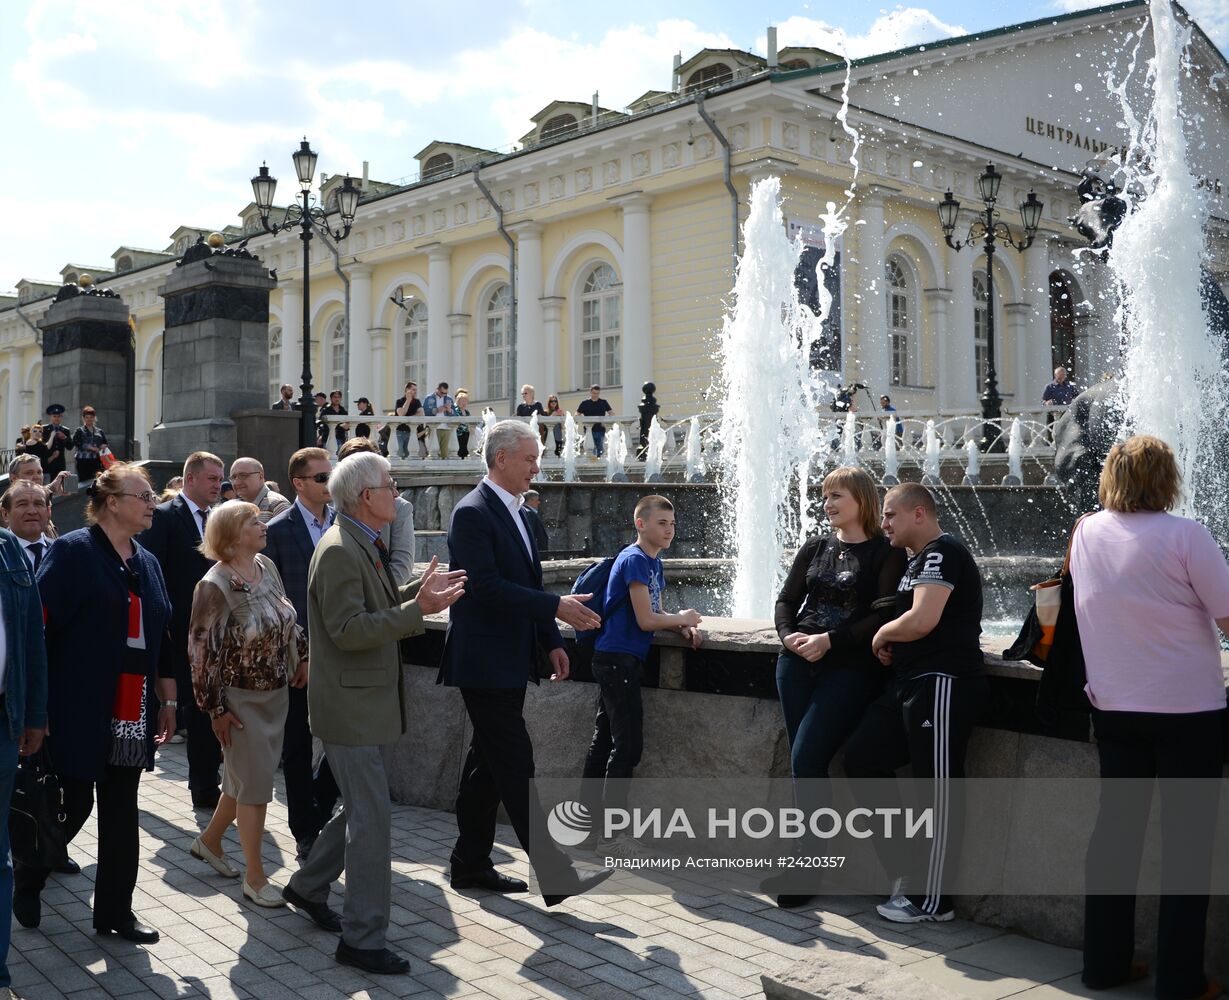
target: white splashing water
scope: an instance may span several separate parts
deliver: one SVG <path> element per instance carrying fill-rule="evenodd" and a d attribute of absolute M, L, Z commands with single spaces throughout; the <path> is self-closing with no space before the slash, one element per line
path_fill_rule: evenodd
<path fill-rule="evenodd" d="M 606 481 L 613 482 L 616 478 L 625 476 L 624 466 L 626 461 L 627 451 L 624 431 L 621 424 L 616 423 L 609 426 L 605 441 L 606 453 Z"/>
<path fill-rule="evenodd" d="M 664 452 L 667 442 L 666 432 L 655 415 L 652 419 L 649 429 L 645 456 L 644 479 L 646 483 L 651 481 L 653 476 L 660 476 L 664 461 Z"/>
<path fill-rule="evenodd" d="M 686 440 L 685 459 L 686 464 L 685 471 L 686 480 L 690 482 L 696 477 L 704 476 L 705 466 L 701 444 L 700 416 L 694 415 L 690 418 Z"/>
<path fill-rule="evenodd" d="M 1143 194 L 1115 235 L 1109 260 L 1122 289 L 1118 320 L 1128 332 L 1124 371 L 1125 433 L 1149 433 L 1164 439 L 1174 450 L 1185 482 L 1180 512 L 1190 516 L 1210 513 L 1214 505 L 1223 504 L 1224 492 L 1211 483 L 1220 473 L 1219 463 L 1211 459 L 1210 446 L 1223 435 L 1225 412 L 1219 345 L 1210 329 L 1200 292 L 1200 267 L 1205 255 L 1204 235 L 1210 208 L 1188 165 L 1179 82 L 1183 78 L 1182 53 L 1191 31 L 1178 25 L 1168 0 L 1150 0 L 1155 56 L 1149 63 L 1147 77 L 1153 93 L 1153 108 L 1142 122 L 1132 114 L 1126 99 L 1126 80 L 1114 89 L 1131 130 L 1127 190 Z"/>
<path fill-rule="evenodd" d="M 565 414 L 564 421 L 564 443 L 561 455 L 563 467 L 563 482 L 575 482 L 578 453 L 578 438 L 575 418 L 570 411 Z"/>

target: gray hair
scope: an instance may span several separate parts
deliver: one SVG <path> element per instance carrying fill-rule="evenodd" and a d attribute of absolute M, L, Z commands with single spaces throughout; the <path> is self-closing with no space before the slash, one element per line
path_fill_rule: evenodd
<path fill-rule="evenodd" d="M 338 463 L 330 475 L 328 485 L 333 505 L 339 511 L 353 514 L 357 509 L 362 492 L 367 489 L 382 487 L 384 474 L 390 471 L 390 463 L 382 456 L 368 452 L 356 452 Z"/>
<path fill-rule="evenodd" d="M 506 419 L 495 424 L 486 436 L 483 447 L 487 468 L 494 468 L 497 452 L 510 450 L 516 447 L 521 440 L 531 440 L 538 443 L 538 438 L 524 421 L 513 419 Z"/>
<path fill-rule="evenodd" d="M 36 455 L 25 453 L 21 453 L 14 457 L 10 462 L 7 469 L 9 477 L 12 478 L 23 464 L 33 463 L 41 465 L 40 461 Z"/>

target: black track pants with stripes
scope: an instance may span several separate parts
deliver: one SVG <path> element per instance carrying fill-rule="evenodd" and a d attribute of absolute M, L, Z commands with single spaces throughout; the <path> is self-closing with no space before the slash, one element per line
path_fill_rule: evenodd
<path fill-rule="evenodd" d="M 845 749 L 845 773 L 851 778 L 893 778 L 899 768 L 909 764 L 909 774 L 916 779 L 932 779 L 914 785 L 913 794 L 895 802 L 916 808 L 934 807 L 934 839 L 913 841 L 875 839 L 876 850 L 889 878 L 906 876 L 909 894 L 926 912 L 939 912 L 945 885 L 950 883 L 959 859 L 964 810 L 962 782 L 969 738 L 988 701 L 988 683 L 985 677 L 958 678 L 939 674 L 891 682 L 883 695 L 871 705 Z"/>

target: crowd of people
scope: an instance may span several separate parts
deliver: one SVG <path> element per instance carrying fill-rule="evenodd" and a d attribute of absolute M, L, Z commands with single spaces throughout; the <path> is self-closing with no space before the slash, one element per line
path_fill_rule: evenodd
<path fill-rule="evenodd" d="M 371 401 L 365 395 L 352 402 L 356 409 L 353 415 L 343 404 L 343 395 L 338 389 L 330 393 L 315 392 L 313 404 L 319 417 L 355 416 L 355 423 L 318 420 L 316 427 L 316 442 L 319 447 L 339 450 L 354 430 L 354 436 L 373 441 L 381 455 L 405 460 L 411 457 L 411 435 L 414 441 L 414 457 L 425 459 L 429 454 L 428 435 L 434 432 L 436 448 L 441 459 L 450 459 L 453 433 L 456 441 L 456 457 L 463 459 L 471 455 L 471 436 L 481 437 L 481 414 L 471 423 L 468 389 L 459 388 L 451 395 L 448 381 L 439 382 L 434 392 L 420 399 L 416 381 L 406 381 L 402 394 L 384 414 L 377 414 Z M 594 458 L 603 458 L 606 429 L 600 418 L 613 412 L 613 407 L 602 397 L 600 385 L 592 385 L 588 397 L 577 405 L 574 415 L 591 428 Z M 567 415 L 556 394 L 549 394 L 545 406 L 537 400 L 535 387 L 526 383 L 521 390 L 521 401 L 514 410 L 517 417 L 540 417 L 563 418 Z M 564 440 L 564 425 L 560 422 L 551 425 L 543 424 L 539 429 L 542 444 L 546 446 L 552 438 L 555 457 L 562 455 Z M 293 386 L 284 383 L 271 410 L 299 410 Z M 457 417 L 456 423 L 414 424 L 411 418 L 416 417 Z"/>
<path fill-rule="evenodd" d="M 96 410 L 88 404 L 81 409 L 81 425 L 71 432 L 63 424 L 63 416 L 66 408 L 61 404 L 52 404 L 46 408 L 47 422 L 23 426 L 13 448 L 16 457 L 24 456 L 37 461 L 41 474 L 49 478 L 53 489 L 59 494 L 64 492 L 64 480 L 67 475 L 67 456 L 70 451 L 75 452 L 75 470 L 79 481 L 83 483 L 94 477 L 111 457 L 105 432 L 98 426 Z"/>
<path fill-rule="evenodd" d="M 185 734 L 192 805 L 209 815 L 189 853 L 223 879 L 242 879 L 242 896 L 257 908 L 292 907 L 339 937 L 336 960 L 376 974 L 404 973 L 410 962 L 388 948 L 392 858 L 389 753 L 407 727 L 399 640 L 424 632 L 423 615 L 450 610 L 437 683 L 457 688 L 472 729 L 456 799 L 458 835 L 448 866 L 453 888 L 524 893 L 528 883 L 497 870 L 492 861 L 497 809 L 502 803 L 549 906 L 597 887 L 612 869 L 583 872 L 555 844 L 530 832 L 544 826 L 524 705 L 528 682 L 567 680 L 571 666 L 558 623 L 595 636 L 592 670 L 597 689 L 594 731 L 582 774 L 591 809 L 620 807 L 643 750 L 642 674 L 654 631 L 673 628 L 696 648 L 704 642 L 697 611 L 667 612 L 662 555 L 675 537 L 675 511 L 664 496 L 642 496 L 632 516 L 637 539 L 609 562 L 600 594 L 549 595 L 542 585 L 540 521 L 526 501 L 539 468 L 541 440 L 522 419 L 495 423 L 485 443 L 486 476 L 454 509 L 449 529 L 447 572 L 434 561 L 414 580 L 413 510 L 399 493 L 377 439 L 348 437 L 335 457 L 322 446 L 298 450 L 286 468 L 294 499 L 273 490 L 259 461 L 242 456 L 228 469 L 235 499 L 219 502 L 227 469 L 209 452 L 189 455 L 173 496 L 156 495 L 142 467 L 118 462 L 100 470 L 87 488 L 87 527 L 55 537 L 48 487 L 33 477 L 14 477 L 0 502 L 10 530 L 0 532 L 4 730 L 0 735 L 0 850 L 7 854 L 7 812 L 18 756 L 44 752 L 64 792 L 63 821 L 70 842 L 97 806 L 98 841 L 92 926 L 140 944 L 159 940 L 131 909 L 138 868 L 138 787 L 159 746 Z M 841 751 L 849 777 L 893 778 L 903 766 L 929 783 L 944 818 L 924 857 L 876 840 L 883 868 L 896 879 L 877 912 L 889 922 L 918 923 L 953 919 L 950 881 L 959 863 L 967 745 L 989 696 L 980 641 L 982 586 L 977 563 L 963 543 L 942 529 L 934 495 L 918 483 L 895 485 L 882 499 L 865 469 L 838 468 L 821 485 L 829 530 L 799 547 L 776 603 L 777 685 L 800 806 L 821 807 L 830 769 Z M 1101 511 L 1082 518 L 1072 535 L 1070 565 L 1103 777 L 1219 778 L 1226 691 L 1213 626 L 1229 635 L 1229 566 L 1205 527 L 1172 514 L 1181 481 L 1171 449 L 1155 438 L 1136 436 L 1113 447 L 1100 478 Z M 1145 977 L 1134 955 L 1134 898 L 1111 894 L 1105 843 L 1142 840 L 1147 816 L 1106 801 L 1088 849 L 1083 980 L 1095 989 Z M 1156 951 L 1158 996 L 1214 997 L 1202 966 L 1208 895 L 1163 896 Z M 1206 817 L 1167 828 L 1165 849 L 1210 872 L 1216 803 L 1165 801 L 1166 814 Z M 273 882 L 262 854 L 265 820 L 280 765 L 299 867 L 283 885 Z M 12 913 L 26 927 L 40 926 L 42 889 L 55 869 L 18 860 L 11 875 Z M 766 886 L 782 907 L 804 906 L 820 888 L 779 877 Z M 329 907 L 330 887 L 345 872 L 343 912 Z M 236 825 L 243 864 L 225 852 L 225 835 Z M 640 846 L 620 837 L 598 850 L 626 854 Z M 324 758 L 313 761 L 313 736 L 323 742 Z"/>

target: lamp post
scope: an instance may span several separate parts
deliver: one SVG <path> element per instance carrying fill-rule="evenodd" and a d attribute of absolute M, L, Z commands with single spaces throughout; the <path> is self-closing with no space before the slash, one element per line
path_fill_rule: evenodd
<path fill-rule="evenodd" d="M 993 263 L 996 241 L 1022 252 L 1033 243 L 1044 207 L 1032 190 L 1019 208 L 1024 229 L 1024 241 L 1016 242 L 1009 226 L 998 218 L 997 203 L 1002 176 L 992 164 L 987 164 L 986 170 L 977 178 L 978 192 L 984 206 L 971 223 L 965 241 L 954 241 L 953 236 L 957 223 L 960 204 L 949 189 L 938 206 L 939 218 L 947 245 L 958 252 L 965 246 L 981 241 L 986 257 L 987 301 L 987 367 L 984 391 L 980 397 L 984 422 L 979 443 L 982 450 L 1002 451 L 1005 447 L 1001 432 L 1001 398 L 998 390 L 995 357 L 995 327 Z"/>
<path fill-rule="evenodd" d="M 303 249 L 302 339 L 303 348 L 300 411 L 300 448 L 315 445 L 315 414 L 310 357 L 310 244 L 315 228 L 338 241 L 346 238 L 354 221 L 360 194 L 351 177 L 347 174 L 338 193 L 338 209 L 343 228 L 336 230 L 329 227 L 326 210 L 315 204 L 311 191 L 317 158 L 305 137 L 292 157 L 300 188 L 296 202 L 287 208 L 281 223 L 269 223 L 277 181 L 264 163 L 251 181 L 262 225 L 266 232 L 273 234 L 295 226 L 299 226 Z"/>

